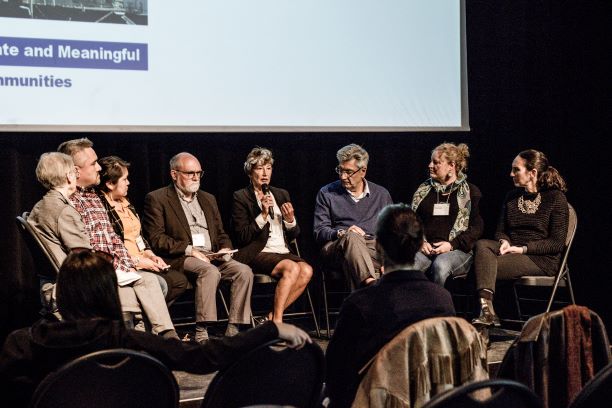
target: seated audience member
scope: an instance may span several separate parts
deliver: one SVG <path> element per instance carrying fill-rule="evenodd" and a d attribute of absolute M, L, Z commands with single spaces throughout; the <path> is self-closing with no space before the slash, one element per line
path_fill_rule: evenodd
<path fill-rule="evenodd" d="M 120 237 L 115 233 L 103 203 L 95 190 L 100 181 L 98 158 L 90 140 L 83 138 L 64 142 L 58 147 L 58 151 L 70 155 L 74 162 L 77 173 L 77 191 L 70 196 L 69 201 L 81 216 L 92 247 L 95 251 L 107 253 L 112 256 L 115 269 L 120 273 L 135 272 L 135 266 Z M 153 332 L 168 337 L 178 338 L 170 317 L 161 286 L 162 282 L 166 286 L 164 279 L 152 273 L 139 271 L 140 279 L 130 283 L 141 306 L 152 327 Z"/>
<path fill-rule="evenodd" d="M 429 168 L 430 179 L 421 184 L 413 195 L 412 208 L 424 223 L 425 241 L 416 256 L 416 266 L 425 272 L 430 279 L 443 286 L 447 278 L 452 275 L 466 275 L 472 264 L 472 248 L 483 232 L 483 221 L 479 213 L 480 190 L 474 185 L 467 182 L 466 168 L 469 155 L 468 146 L 464 144 L 443 143 L 435 148 L 432 152 Z"/>
<path fill-rule="evenodd" d="M 79 356 L 104 349 L 125 348 L 147 352 L 172 370 L 181 370 L 199 374 L 212 373 L 240 359 L 244 354 L 258 346 L 276 338 L 285 340 L 289 347 L 300 348 L 307 342 L 312 342 L 306 333 L 292 325 L 269 322 L 231 338 L 212 339 L 204 345 L 190 344 L 174 339 L 167 339 L 147 333 L 128 329 L 121 322 L 121 310 L 118 298 L 116 276 L 112 264 L 97 254 L 87 251 L 68 255 L 60 270 L 57 283 L 57 303 L 64 320 L 60 322 L 51 320 L 40 320 L 31 327 L 18 330 L 10 334 L 4 344 L 0 357 L 0 384 L 3 406 L 10 407 L 26 406 L 36 387 L 46 375 Z"/>
<path fill-rule="evenodd" d="M 427 279 L 422 271 L 414 269 L 415 255 L 423 244 L 423 228 L 416 214 L 406 204 L 398 204 L 385 207 L 379 217 L 376 229 L 377 244 L 383 257 L 384 273 L 377 283 L 352 293 L 342 304 L 336 328 L 328 346 L 326 355 L 327 365 L 327 383 L 332 407 L 349 407 L 353 400 L 361 378 L 358 372 L 379 350 L 397 334 L 409 325 L 422 320 L 434 317 L 454 316 L 455 312 L 450 294 L 443 288 Z"/>
<path fill-rule="evenodd" d="M 250 323 L 251 308 L 250 303 L 253 281 L 253 275 L 250 267 L 231 258 L 232 241 L 225 232 L 215 197 L 211 194 L 199 189 L 203 172 L 201 164 L 196 157 L 183 151 L 170 159 L 170 173 L 173 184 L 148 193 L 145 198 L 143 228 L 151 247 L 175 269 L 193 274 L 196 278 L 196 327 L 195 338 L 196 342 L 203 342 L 208 340 L 207 324 L 218 320 L 216 298 L 217 288 L 221 280 L 231 283 L 228 324 L 225 334 L 231 336 L 239 333 L 239 325 Z"/>
<path fill-rule="evenodd" d="M 391 196 L 385 188 L 365 179 L 369 158 L 368 153 L 360 145 L 350 144 L 337 151 L 338 166 L 334 168 L 340 179 L 321 188 L 316 198 L 313 227 L 315 240 L 322 246 L 322 255 L 331 263 L 341 266 L 352 287 L 356 288 L 374 283 L 376 279 L 375 271 L 380 269 L 380 257 L 376 250 L 376 242 L 374 232 L 377 215 L 384 206 L 392 203 Z"/>
<path fill-rule="evenodd" d="M 270 150 L 257 147 L 249 153 L 243 167 L 250 180 L 250 185 L 233 193 L 232 224 L 235 238 L 241 248 L 235 258 L 247 264 L 256 272 L 270 275 L 278 280 L 276 288 L 273 309 L 268 318 L 276 322 L 282 322 L 284 310 L 302 294 L 312 276 L 312 267 L 301 258 L 291 253 L 288 246 L 289 242 L 298 236 L 300 231 L 287 190 L 269 186 L 272 175 L 273 156 Z"/>
<path fill-rule="evenodd" d="M 495 234 L 495 240 L 480 240 L 476 243 L 474 268 L 478 293 L 480 300 L 480 315 L 471 323 L 482 326 L 500 325 L 500 320 L 493 309 L 493 298 L 496 280 L 511 280 L 526 275 L 554 275 L 557 270 L 567 234 L 569 213 L 567 200 L 564 193 L 567 189 L 565 181 L 554 167 L 550 166 L 544 153 L 536 150 L 526 150 L 519 153 L 513 161 L 510 175 L 516 188 L 508 193 L 505 198 Z"/>
<path fill-rule="evenodd" d="M 127 162 L 116 156 L 107 156 L 97 161 L 101 167 L 100 180 L 98 187 L 98 194 L 106 209 L 114 230 L 123 240 L 125 246 L 136 268 L 140 270 L 146 270 L 154 272 L 162 276 L 168 285 L 167 301 L 172 301 L 184 292 L 188 285 L 188 281 L 184 274 L 170 267 L 163 259 L 155 255 L 142 235 L 140 219 L 134 207 L 127 199 L 128 189 L 130 183 L 128 179 L 130 163 Z"/>

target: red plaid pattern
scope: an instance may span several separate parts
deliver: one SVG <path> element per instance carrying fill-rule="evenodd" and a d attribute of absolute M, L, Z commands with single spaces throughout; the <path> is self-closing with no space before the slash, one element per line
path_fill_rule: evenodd
<path fill-rule="evenodd" d="M 85 189 L 78 187 L 76 192 L 70 197 L 70 201 L 82 218 L 90 238 L 90 243 L 95 251 L 101 251 L 113 255 L 113 263 L 115 268 L 126 272 L 133 268 L 133 264 L 127 250 L 124 245 L 121 239 L 114 231 L 105 208 L 99 197 L 92 188 Z"/>

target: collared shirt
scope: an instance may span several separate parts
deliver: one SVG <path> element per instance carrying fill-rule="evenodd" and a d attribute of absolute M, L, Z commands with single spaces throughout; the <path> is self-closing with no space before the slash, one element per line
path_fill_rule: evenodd
<path fill-rule="evenodd" d="M 189 245 L 184 253 L 187 255 L 191 255 L 192 248 L 200 249 L 206 251 L 212 251 L 212 245 L 208 228 L 207 220 L 198 200 L 197 199 L 197 192 L 195 192 L 191 201 L 188 201 L 182 191 L 175 187 L 175 189 L 179 198 L 179 201 L 187 219 L 192 237 L 197 234 L 201 234 L 204 238 L 204 246 L 197 246 Z"/>
<path fill-rule="evenodd" d="M 274 218 L 268 217 L 270 224 L 270 235 L 262 252 L 285 254 L 290 252 L 285 241 L 283 230 L 283 225 L 281 225 L 281 221 L 288 230 L 296 227 L 297 223 L 295 216 L 293 222 L 288 222 L 283 219 L 281 211 L 273 195 L 271 195 L 274 205 L 274 212 L 275 216 Z M 260 228 L 264 228 L 267 222 L 263 219 L 263 215 L 259 214 L 255 220 L 259 227 Z M 255 193 L 256 200 L 260 208 L 262 208 L 261 201 L 257 197 L 257 193 Z"/>
<path fill-rule="evenodd" d="M 130 208 L 130 203 L 124 198 L 119 203 L 114 206 L 115 211 L 119 217 L 124 231 L 123 241 L 126 248 L 131 256 L 138 256 L 142 257 L 145 249 L 141 250 L 138 245 L 138 240 L 141 236 L 141 223 L 137 216 Z"/>
<path fill-rule="evenodd" d="M 110 221 L 104 205 L 96 193 L 93 188 L 87 188 L 77 187 L 77 190 L 69 199 L 74 207 L 81 216 L 87 230 L 92 248 L 96 251 L 104 252 L 113 255 L 113 262 L 115 269 L 126 272 L 134 267 L 128 252 L 121 239 L 115 232 Z"/>
<path fill-rule="evenodd" d="M 357 203 L 362 199 L 365 197 L 370 195 L 370 192 L 367 180 L 364 179 L 364 189 L 362 193 L 358 196 L 354 196 L 352 192 L 350 190 L 346 189 L 346 190 L 353 201 Z"/>

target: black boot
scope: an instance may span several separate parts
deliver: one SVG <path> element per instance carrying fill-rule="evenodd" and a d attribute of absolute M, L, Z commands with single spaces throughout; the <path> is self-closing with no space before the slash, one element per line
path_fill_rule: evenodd
<path fill-rule="evenodd" d="M 481 297 L 480 300 L 481 309 L 480 311 L 480 315 L 472 320 L 472 324 L 476 326 L 491 326 L 500 327 L 501 323 L 499 318 L 494 312 L 492 306 L 492 301 Z"/>

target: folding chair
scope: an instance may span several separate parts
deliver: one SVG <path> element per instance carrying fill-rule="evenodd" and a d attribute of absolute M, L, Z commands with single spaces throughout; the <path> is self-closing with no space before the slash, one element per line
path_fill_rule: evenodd
<path fill-rule="evenodd" d="M 524 385 L 515 381 L 503 379 L 494 379 L 470 383 L 441 394 L 433 398 L 422 407 L 425 408 L 504 408 L 508 407 L 519 408 L 541 408 L 541 404 L 537 396 L 528 388 Z M 484 391 L 490 391 L 490 396 L 480 395 Z"/>
<path fill-rule="evenodd" d="M 514 296 L 519 320 L 522 322 L 532 316 L 524 314 L 521 309 L 521 300 L 526 301 L 546 301 L 540 298 L 540 299 L 524 297 L 520 297 L 517 288 L 518 286 L 541 287 L 552 287 L 552 291 L 549 297 L 545 312 L 550 312 L 558 287 L 567 287 L 570 299 L 572 304 L 576 304 L 570 276 L 569 267 L 567 263 L 568 256 L 573 242 L 577 227 L 577 217 L 575 209 L 568 203 L 569 215 L 568 230 L 564 248 L 561 254 L 561 261 L 557 273 L 553 276 L 523 276 L 515 281 L 513 285 Z"/>
<path fill-rule="evenodd" d="M 146 353 L 125 349 L 113 349 L 94 352 L 78 358 L 50 374 L 37 387 L 30 404 L 32 408 L 78 407 L 103 408 L 129 407 L 140 408 L 175 408 L 179 406 L 179 391 L 177 383 L 171 371 L 158 360 Z"/>
<path fill-rule="evenodd" d="M 319 325 L 310 292 L 308 286 L 307 286 L 304 292 L 308 301 L 309 311 L 297 312 L 287 312 L 282 315 L 288 318 L 306 316 L 311 315 L 317 335 L 317 337 L 321 337 Z M 266 274 L 257 273 L 257 271 L 254 271 L 254 284 L 263 284 L 265 285 L 278 283 L 276 279 Z M 295 239 L 290 242 L 291 252 L 300 257 L 301 257 L 297 242 Z M 270 297 L 270 294 L 254 294 L 251 298 Z M 251 316 L 253 325 L 255 325 L 255 318 L 262 316 Z"/>
<path fill-rule="evenodd" d="M 290 349 L 281 345 L 279 340 L 275 340 L 258 347 L 233 364 L 217 373 L 207 389 L 201 407 L 206 408 L 220 407 L 229 408 L 236 408 L 254 405 L 274 405 L 291 406 L 305 408 L 318 406 L 324 379 L 324 357 L 321 348 L 315 343 L 307 344 L 300 350 Z"/>

